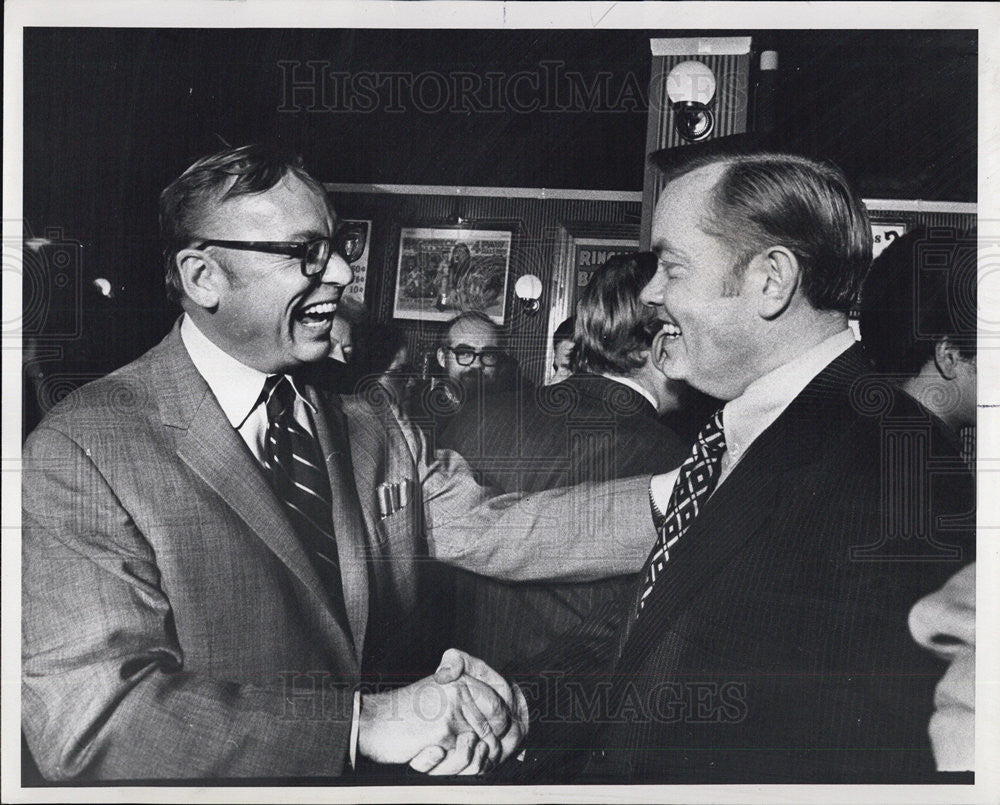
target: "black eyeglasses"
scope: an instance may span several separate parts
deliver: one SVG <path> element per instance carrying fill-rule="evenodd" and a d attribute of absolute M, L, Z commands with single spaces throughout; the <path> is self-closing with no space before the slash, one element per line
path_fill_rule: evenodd
<path fill-rule="evenodd" d="M 349 264 L 354 262 L 362 256 L 365 248 L 365 241 L 363 229 L 355 225 L 346 224 L 339 227 L 331 238 L 317 238 L 303 242 L 223 240 L 213 239 L 200 241 L 194 248 L 202 249 L 208 246 L 215 246 L 232 249 L 282 255 L 301 260 L 300 268 L 304 276 L 309 277 L 316 276 L 324 271 L 332 254 L 336 253 Z"/>
<path fill-rule="evenodd" d="M 462 366 L 470 366 L 478 356 L 481 364 L 485 367 L 492 367 L 497 366 L 501 358 L 501 352 L 494 350 L 490 350 L 476 351 L 470 348 L 464 347 L 455 348 L 449 347 L 448 349 L 455 355 L 455 359 L 458 364 Z"/>

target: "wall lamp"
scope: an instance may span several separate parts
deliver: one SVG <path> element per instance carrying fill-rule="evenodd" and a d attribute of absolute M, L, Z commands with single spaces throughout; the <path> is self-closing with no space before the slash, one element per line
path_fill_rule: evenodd
<path fill-rule="evenodd" d="M 527 315 L 532 316 L 536 314 L 540 308 L 540 299 L 542 292 L 542 284 L 540 279 L 536 276 L 532 274 L 527 274 L 520 277 L 515 284 L 514 289 L 515 296 L 521 303 L 523 312 Z"/>
<path fill-rule="evenodd" d="M 677 132 L 685 141 L 694 142 L 706 139 L 714 129 L 715 119 L 710 107 L 715 95 L 716 81 L 713 71 L 701 61 L 689 60 L 676 64 L 671 70 L 666 79 L 667 94 L 674 110 L 674 125 Z"/>

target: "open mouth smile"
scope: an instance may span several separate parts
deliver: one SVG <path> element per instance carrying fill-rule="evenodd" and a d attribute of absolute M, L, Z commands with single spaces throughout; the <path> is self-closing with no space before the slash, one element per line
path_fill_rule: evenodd
<path fill-rule="evenodd" d="M 671 322 L 664 322 L 658 335 L 660 335 L 668 339 L 675 339 L 680 337 L 682 333 L 681 329 L 675 324 Z"/>
<path fill-rule="evenodd" d="M 652 345 L 652 352 L 654 363 L 661 366 L 668 360 L 670 344 L 680 338 L 682 332 L 680 328 L 672 322 L 664 322 L 654 338 Z"/>
<path fill-rule="evenodd" d="M 318 329 L 329 327 L 332 323 L 337 307 L 336 302 L 329 301 L 310 304 L 297 311 L 295 315 L 295 319 L 304 326 Z"/>

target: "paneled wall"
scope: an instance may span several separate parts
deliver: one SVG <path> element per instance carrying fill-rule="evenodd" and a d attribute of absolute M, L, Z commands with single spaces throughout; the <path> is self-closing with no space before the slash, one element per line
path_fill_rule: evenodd
<path fill-rule="evenodd" d="M 711 106 L 715 119 L 715 126 L 707 140 L 747 131 L 749 97 L 750 37 L 701 38 L 651 39 L 652 60 L 646 150 L 647 155 L 664 148 L 682 147 L 688 144 L 677 132 L 674 125 L 675 114 L 667 94 L 667 78 L 673 67 L 682 62 L 693 60 L 701 62 L 711 69 L 716 79 L 716 92 Z M 662 173 L 647 162 L 644 178 L 643 214 L 639 248 L 649 248 L 652 211 L 663 185 Z"/>
<path fill-rule="evenodd" d="M 471 228 L 512 228 L 513 234 L 504 331 L 510 350 L 529 379 L 539 384 L 543 380 L 549 306 L 561 223 L 579 222 L 638 224 L 641 204 L 637 193 L 528 190 L 489 188 L 391 187 L 328 184 L 340 217 L 373 220 L 365 303 L 377 321 L 392 320 L 400 231 L 402 227 L 454 225 L 458 216 Z M 401 319 L 397 322 L 406 332 L 413 357 L 435 345 L 445 324 Z M 518 277 L 531 273 L 541 278 L 543 289 L 540 312 L 532 317 L 526 316 L 513 296 L 513 285 Z"/>
<path fill-rule="evenodd" d="M 887 200 L 865 200 L 871 220 L 899 221 L 906 222 L 908 226 L 949 227 L 964 230 L 976 226 L 976 204 L 904 202 Z"/>

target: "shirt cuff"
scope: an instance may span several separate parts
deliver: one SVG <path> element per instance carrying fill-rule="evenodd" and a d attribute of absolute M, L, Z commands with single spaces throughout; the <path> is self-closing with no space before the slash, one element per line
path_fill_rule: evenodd
<path fill-rule="evenodd" d="M 356 769 L 357 761 L 357 753 L 359 734 L 359 725 L 361 701 L 361 691 L 357 689 L 354 693 L 352 721 L 349 748 L 349 759 L 352 769 Z"/>

